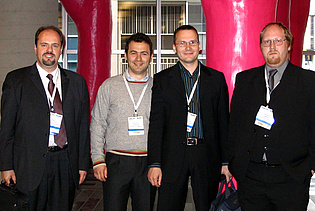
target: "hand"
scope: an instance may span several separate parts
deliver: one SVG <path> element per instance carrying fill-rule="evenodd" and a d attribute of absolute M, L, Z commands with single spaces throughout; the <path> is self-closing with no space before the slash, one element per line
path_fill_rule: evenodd
<path fill-rule="evenodd" d="M 311 170 L 312 176 L 314 175 L 314 170 Z"/>
<path fill-rule="evenodd" d="M 79 170 L 80 180 L 79 181 L 79 185 L 82 184 L 86 177 L 87 173 L 87 171 Z"/>
<path fill-rule="evenodd" d="M 14 170 L 9 170 L 7 171 L 2 171 L 1 174 L 2 179 L 6 182 L 7 185 L 10 185 L 11 181 L 10 182 L 11 178 L 15 185 L 16 183 L 16 178 Z"/>
<path fill-rule="evenodd" d="M 152 186 L 160 187 L 161 185 L 162 177 L 162 173 L 161 168 L 155 167 L 153 167 L 149 169 L 148 174 L 148 178 L 149 182 L 153 185 Z"/>
<path fill-rule="evenodd" d="M 99 180 L 105 182 L 107 178 L 107 166 L 105 165 L 103 165 L 98 167 L 94 169 L 93 168 L 94 174 L 94 176 Z"/>
<path fill-rule="evenodd" d="M 229 172 L 228 167 L 229 166 L 226 165 L 222 166 L 221 173 L 222 174 L 224 174 L 226 178 L 227 183 L 229 183 L 232 178 L 233 177 L 231 173 Z"/>

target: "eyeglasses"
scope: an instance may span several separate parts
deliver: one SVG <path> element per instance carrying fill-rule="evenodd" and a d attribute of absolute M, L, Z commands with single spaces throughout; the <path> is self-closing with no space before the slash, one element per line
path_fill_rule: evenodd
<path fill-rule="evenodd" d="M 196 46 L 199 42 L 195 40 L 192 40 L 188 42 L 185 41 L 177 42 L 176 45 L 182 47 L 186 47 L 188 43 L 190 46 Z"/>
<path fill-rule="evenodd" d="M 271 44 L 272 41 L 274 44 L 274 45 L 279 46 L 281 46 L 286 39 L 276 39 L 278 38 L 271 40 L 266 40 L 262 41 L 262 45 L 265 47 L 269 47 Z"/>

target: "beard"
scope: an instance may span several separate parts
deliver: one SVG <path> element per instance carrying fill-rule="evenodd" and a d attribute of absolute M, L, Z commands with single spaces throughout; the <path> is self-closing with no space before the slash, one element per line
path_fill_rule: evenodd
<path fill-rule="evenodd" d="M 47 66 L 51 66 L 55 65 L 56 61 L 54 58 L 45 60 L 46 59 L 42 58 L 42 63 Z M 44 53 L 43 57 L 45 55 Z"/>
<path fill-rule="evenodd" d="M 267 59 L 267 63 L 272 64 L 276 64 L 280 63 L 280 57 L 278 56 L 271 56 L 273 57 L 268 57 Z"/>
<path fill-rule="evenodd" d="M 276 53 L 278 54 L 271 55 L 267 55 L 267 59 L 266 57 L 267 61 L 266 62 L 270 64 L 276 64 L 280 63 L 280 53 L 276 51 L 273 51 L 268 53 Z"/>

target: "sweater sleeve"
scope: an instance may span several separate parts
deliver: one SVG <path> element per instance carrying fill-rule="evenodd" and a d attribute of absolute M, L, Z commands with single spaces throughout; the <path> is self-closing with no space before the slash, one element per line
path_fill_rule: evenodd
<path fill-rule="evenodd" d="M 98 91 L 94 106 L 91 113 L 91 122 L 90 126 L 91 140 L 91 156 L 93 164 L 93 166 L 101 165 L 105 165 L 105 157 L 104 146 L 106 141 L 105 139 L 105 135 L 107 127 L 107 119 L 109 108 L 109 102 L 110 90 L 109 85 L 106 80 L 100 87 Z"/>

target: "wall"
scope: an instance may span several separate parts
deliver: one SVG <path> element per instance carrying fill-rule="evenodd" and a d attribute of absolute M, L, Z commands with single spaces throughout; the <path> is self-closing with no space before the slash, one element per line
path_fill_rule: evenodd
<path fill-rule="evenodd" d="M 34 53 L 34 34 L 39 27 L 43 25 L 53 25 L 57 26 L 58 22 L 58 0 L 29 0 L 25 1 L 19 0 L 1 0 L 0 3 L 0 86 L 1 88 L 6 75 L 9 71 L 21 67 L 31 65 L 36 61 L 36 57 Z"/>

